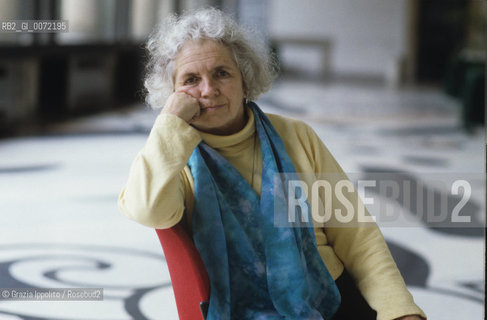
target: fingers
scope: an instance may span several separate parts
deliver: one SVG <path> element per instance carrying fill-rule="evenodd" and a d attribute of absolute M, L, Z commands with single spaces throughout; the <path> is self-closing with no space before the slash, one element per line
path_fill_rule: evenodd
<path fill-rule="evenodd" d="M 193 116 L 188 123 L 192 123 L 196 121 L 199 118 L 200 114 L 200 108 L 198 108 L 196 113 Z"/>
<path fill-rule="evenodd" d="M 166 113 L 173 114 L 179 117 L 188 123 L 196 121 L 200 114 L 200 106 L 198 100 L 188 94 L 184 92 L 175 92 L 170 95 L 166 102 L 166 103 L 161 112 L 162 113 Z"/>

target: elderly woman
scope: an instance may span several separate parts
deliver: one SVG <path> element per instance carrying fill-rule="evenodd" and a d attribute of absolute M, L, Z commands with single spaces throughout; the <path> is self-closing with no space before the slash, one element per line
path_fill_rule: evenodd
<path fill-rule="evenodd" d="M 262 112 L 254 101 L 271 86 L 276 70 L 274 61 L 263 43 L 218 10 L 206 9 L 177 18 L 172 17 L 151 36 L 147 46 L 151 57 L 145 86 L 148 92 L 147 102 L 154 108 L 162 107 L 144 147 L 133 162 L 127 184 L 119 198 L 119 209 L 129 218 L 152 228 L 169 228 L 181 222 L 192 235 L 209 275 L 211 290 L 208 319 L 422 319 L 426 316 L 415 304 L 388 250 L 383 237 L 376 226 L 343 228 L 317 224 L 296 228 L 274 226 L 274 215 L 287 215 L 286 203 L 272 179 L 279 173 L 313 173 L 342 172 L 335 160 L 311 128 L 302 122 Z"/>

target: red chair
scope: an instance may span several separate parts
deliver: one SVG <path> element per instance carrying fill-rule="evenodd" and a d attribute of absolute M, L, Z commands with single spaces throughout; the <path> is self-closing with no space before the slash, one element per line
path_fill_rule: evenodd
<path fill-rule="evenodd" d="M 187 233 L 180 224 L 168 229 L 155 229 L 163 249 L 170 275 L 178 312 L 180 320 L 191 320 L 206 319 L 210 290 L 209 279 L 202 260 L 191 238 Z"/>

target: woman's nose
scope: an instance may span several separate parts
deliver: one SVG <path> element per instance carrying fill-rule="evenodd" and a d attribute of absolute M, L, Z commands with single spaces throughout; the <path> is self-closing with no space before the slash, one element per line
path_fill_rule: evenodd
<path fill-rule="evenodd" d="M 201 97 L 207 98 L 216 96 L 219 94 L 219 90 L 217 86 L 217 85 L 213 79 L 203 79 L 200 84 Z"/>

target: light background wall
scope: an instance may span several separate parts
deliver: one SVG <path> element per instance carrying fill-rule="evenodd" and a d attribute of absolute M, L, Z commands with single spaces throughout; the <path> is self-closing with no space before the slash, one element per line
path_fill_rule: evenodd
<path fill-rule="evenodd" d="M 328 38 L 333 41 L 332 56 L 332 69 L 336 74 L 347 75 L 363 75 L 383 77 L 407 55 L 408 33 L 408 0 L 371 0 L 365 1 L 343 0 L 270 0 L 268 27 L 270 36 L 301 36 L 321 38 Z M 316 50 L 290 47 L 282 51 L 284 64 L 297 65 L 310 72 L 319 72 L 316 67 L 321 61 L 320 52 Z"/>

